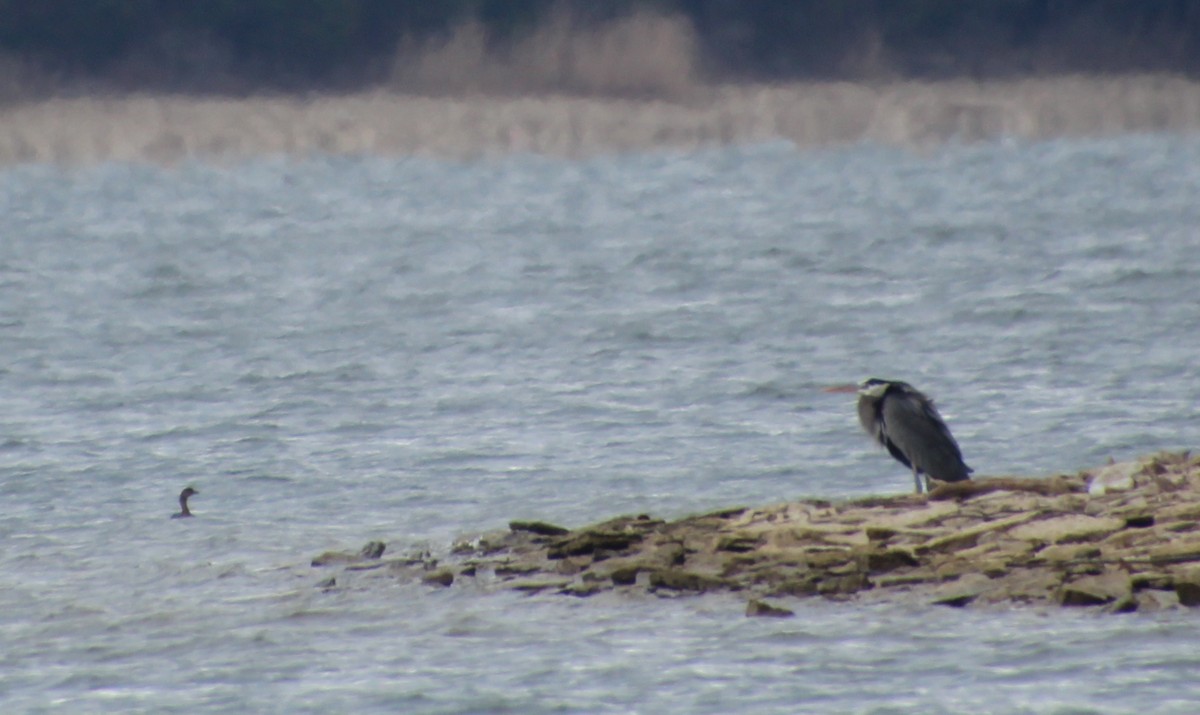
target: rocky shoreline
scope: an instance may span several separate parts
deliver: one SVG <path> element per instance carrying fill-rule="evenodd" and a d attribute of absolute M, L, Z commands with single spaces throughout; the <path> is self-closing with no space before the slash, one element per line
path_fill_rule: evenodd
<path fill-rule="evenodd" d="M 330 590 L 352 580 L 356 571 L 393 579 L 421 580 L 433 587 L 474 587 L 486 591 L 505 590 L 587 597 L 606 592 L 636 592 L 671 597 L 730 591 L 746 596 L 749 616 L 788 616 L 787 600 L 815 597 L 856 602 L 902 602 L 960 607 L 1033 606 L 1093 607 L 1113 613 L 1200 606 L 1200 458 L 1184 453 L 1158 455 L 1083 472 L 1037 479 L 995 478 L 939 486 L 929 494 L 870 498 L 838 502 L 812 500 L 752 508 L 734 508 L 669 522 L 646 515 L 623 516 L 573 530 L 541 522 L 512 522 L 508 530 L 457 542 L 445 560 L 426 555 L 384 559 L 384 545 L 374 541 L 357 554 L 332 552 L 313 558 L 312 567 L 336 570 L 317 585 Z"/>

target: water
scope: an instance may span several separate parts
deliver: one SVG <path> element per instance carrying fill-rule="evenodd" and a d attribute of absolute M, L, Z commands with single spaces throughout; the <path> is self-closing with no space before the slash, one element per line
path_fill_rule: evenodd
<path fill-rule="evenodd" d="M 573 526 L 631 511 L 668 517 L 733 505 L 908 491 L 912 477 L 860 435 L 850 398 L 819 388 L 868 376 L 904 379 L 934 394 L 977 474 L 1068 472 L 1153 451 L 1197 446 L 1200 141 L 1172 136 L 1129 136 L 1105 140 L 947 147 L 924 155 L 867 146 L 816 152 L 775 144 L 696 153 L 614 156 L 576 162 L 521 156 L 478 164 L 374 159 L 272 159 L 237 165 L 18 167 L 0 173 L 0 544 L 0 703 L 4 712 L 719 713 L 1194 712 L 1200 699 L 1194 614 L 985 613 L 795 601 L 790 621 L 744 619 L 738 596 L 675 600 L 522 596 L 361 579 L 328 594 L 313 586 L 326 575 L 306 565 L 315 553 L 384 539 L 391 553 L 446 550 L 454 538 L 530 517 Z M 177 492 L 191 483 L 196 520 L 171 521 Z"/>

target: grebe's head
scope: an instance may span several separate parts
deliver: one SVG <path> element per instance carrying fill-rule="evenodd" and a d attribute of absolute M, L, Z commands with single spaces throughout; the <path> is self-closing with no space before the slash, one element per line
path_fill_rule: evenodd
<path fill-rule="evenodd" d="M 184 489 L 180 494 L 180 499 L 186 499 L 191 496 L 200 493 L 190 486 Z"/>

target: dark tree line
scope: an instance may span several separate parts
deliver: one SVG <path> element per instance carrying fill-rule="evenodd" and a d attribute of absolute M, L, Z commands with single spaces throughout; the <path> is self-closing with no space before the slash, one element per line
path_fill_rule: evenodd
<path fill-rule="evenodd" d="M 1200 0 L 806 0 L 798 1 L 680 0 L 679 4 L 695 22 L 707 48 L 714 52 L 724 68 L 744 73 L 785 77 L 808 76 L 832 77 L 877 69 L 846 61 L 876 50 L 880 59 L 902 76 L 958 76 L 987 77 L 1044 72 L 1168 71 L 1194 73 L 1200 70 Z"/>
<path fill-rule="evenodd" d="M 580 28 L 644 9 L 679 15 L 695 27 L 703 69 L 715 77 L 762 79 L 961 76 L 988 77 L 1046 72 L 1167 71 L 1200 74 L 1200 0 L 0 0 L 0 54 L 65 78 L 100 78 L 123 73 L 134 83 L 142 76 L 183 88 L 204 88 L 204 74 L 214 71 L 255 88 L 353 88 L 380 80 L 398 47 L 418 45 L 444 35 L 470 18 L 482 23 L 493 42 L 502 43 L 534 27 L 557 11 L 567 11 Z"/>

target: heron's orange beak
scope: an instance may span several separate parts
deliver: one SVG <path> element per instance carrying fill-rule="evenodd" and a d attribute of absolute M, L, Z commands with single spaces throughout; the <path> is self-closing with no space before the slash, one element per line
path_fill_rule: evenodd
<path fill-rule="evenodd" d="M 824 392 L 829 393 L 857 393 L 859 390 L 859 385 L 851 383 L 852 384 L 846 384 L 830 386 L 823 389 Z"/>

